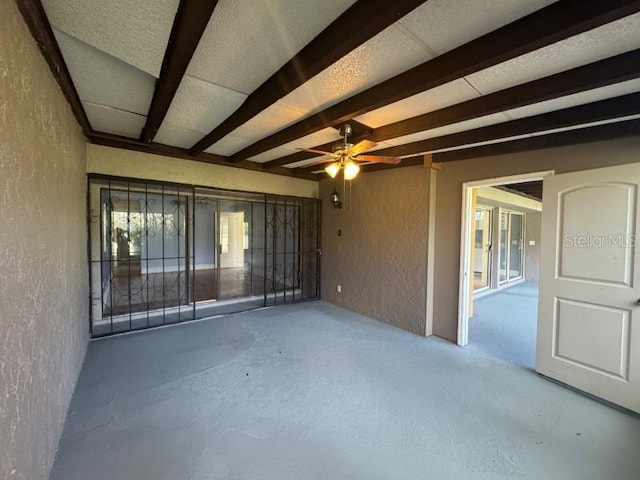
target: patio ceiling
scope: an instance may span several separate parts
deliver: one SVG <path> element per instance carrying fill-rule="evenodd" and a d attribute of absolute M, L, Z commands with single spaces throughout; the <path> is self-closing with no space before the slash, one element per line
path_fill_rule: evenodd
<path fill-rule="evenodd" d="M 609 0 L 602 2 L 531 0 L 323 0 L 111 0 L 17 0 L 23 14 L 90 141 L 101 144 L 316 180 L 324 177 L 315 155 L 295 150 L 299 147 L 325 150 L 341 140 L 337 130 L 345 121 L 354 125 L 354 142 L 365 139 L 377 142 L 376 153 L 403 157 L 399 166 L 365 166 L 364 170 L 420 164 L 425 154 L 432 154 L 433 161 L 444 161 L 634 135 L 640 131 L 640 1 Z"/>

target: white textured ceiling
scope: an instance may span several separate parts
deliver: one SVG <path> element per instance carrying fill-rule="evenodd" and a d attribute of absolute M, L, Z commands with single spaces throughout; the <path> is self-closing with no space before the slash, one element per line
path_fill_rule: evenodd
<path fill-rule="evenodd" d="M 554 2 L 554 0 L 430 0 L 406 16 L 398 22 L 406 28 L 438 55 L 442 54 L 518 19 Z"/>
<path fill-rule="evenodd" d="M 43 0 L 43 5 L 52 26 L 147 73 L 158 78 L 179 0 Z"/>
<path fill-rule="evenodd" d="M 185 75 L 180 84 L 166 117 L 166 121 L 205 134 L 209 132 L 230 115 L 245 101 L 246 95 Z"/>
<path fill-rule="evenodd" d="M 572 107 L 633 93 L 640 92 L 640 79 L 636 79 L 627 81 L 558 98 L 514 109 L 508 110 L 504 112 L 511 119 L 522 118 Z"/>
<path fill-rule="evenodd" d="M 207 28 L 190 63 L 188 74 L 221 86 L 247 94 L 253 91 L 300 50 L 355 1 L 349 0 L 219 0 L 214 15 Z"/>
<path fill-rule="evenodd" d="M 205 152 L 219 155 L 228 156 L 232 155 L 236 152 L 251 143 L 250 142 L 234 135 L 233 134 L 229 134 L 206 149 L 205 148 Z"/>
<path fill-rule="evenodd" d="M 164 121 L 154 139 L 154 142 L 178 147 L 185 148 L 189 148 L 202 138 L 202 133 L 165 121 Z"/>
<path fill-rule="evenodd" d="M 392 25 L 370 40 L 354 50 L 325 70 L 281 99 L 278 104 L 299 110 L 306 116 L 407 70 L 434 57 L 433 55 L 418 44 L 401 29 Z"/>
<path fill-rule="evenodd" d="M 375 128 L 402 120 L 408 118 L 426 113 L 478 97 L 481 95 L 464 79 L 458 79 L 440 86 L 364 114 L 355 118 L 360 122 Z"/>
<path fill-rule="evenodd" d="M 206 151 L 223 155 L 230 155 L 260 139 L 267 135 L 271 132 L 276 131 L 294 123 L 300 118 L 300 112 L 296 110 L 275 104 L 263 111 L 222 139 Z"/>
<path fill-rule="evenodd" d="M 68 68 L 81 100 L 139 114 L 146 115 L 149 109 L 155 86 L 156 78 L 104 52 L 58 30 L 54 30 L 56 39 L 63 54 Z"/>
<path fill-rule="evenodd" d="M 337 130 L 333 128 L 327 128 L 285 144 L 275 149 L 269 150 L 260 154 L 250 158 L 250 160 L 262 163 L 279 157 L 296 153 L 298 148 L 311 148 L 315 146 L 331 142 L 340 143 L 342 138 Z"/>
<path fill-rule="evenodd" d="M 602 125 L 618 123 L 622 121 L 639 119 L 640 115 L 631 115 L 629 116 L 587 123 L 554 129 L 544 130 L 526 134 L 512 136 L 479 142 L 458 145 L 454 147 L 432 150 L 421 152 L 421 154 L 453 151 L 468 148 L 502 143 L 506 141 L 510 141 L 528 138 L 548 135 L 553 133 L 566 132 L 574 130 L 579 130 L 590 127 Z"/>
<path fill-rule="evenodd" d="M 356 1 L 348 0 L 219 0 L 154 141 L 188 149 L 237 110 L 252 92 L 344 12 Z M 144 126 L 177 8 L 180 0 L 42 0 L 72 78 L 93 129 L 138 139 Z M 423 4 L 207 148 L 205 152 L 228 156 L 305 118 L 433 58 L 553 3 L 549 0 L 428 0 Z M 373 129 L 459 103 L 618 54 L 640 48 L 640 14 L 635 14 L 399 101 L 355 116 L 356 120 Z M 630 81 L 392 139 L 376 145 L 375 150 L 516 119 L 640 91 L 640 79 Z M 308 148 L 340 140 L 337 129 L 327 127 L 249 158 L 261 164 L 295 152 L 298 147 Z M 286 165 L 292 167 L 309 164 L 317 158 Z"/>
<path fill-rule="evenodd" d="M 639 13 L 572 37 L 547 47 L 542 48 L 489 68 L 467 76 L 467 80 L 479 91 L 485 95 L 499 90 L 564 71 L 622 53 L 640 48 L 640 13 Z"/>
<path fill-rule="evenodd" d="M 137 138 L 140 136 L 146 121 L 146 116 L 141 115 L 87 102 L 82 102 L 86 113 L 93 129 L 97 131 Z"/>
<path fill-rule="evenodd" d="M 436 128 L 413 134 L 386 140 L 385 142 L 391 145 L 396 146 L 451 134 L 491 125 L 508 121 L 510 119 L 503 113 L 497 113 L 472 119 L 457 123 Z"/>

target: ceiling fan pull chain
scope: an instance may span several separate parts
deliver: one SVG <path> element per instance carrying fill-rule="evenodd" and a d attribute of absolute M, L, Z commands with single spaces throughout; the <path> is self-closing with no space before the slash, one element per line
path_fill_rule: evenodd
<path fill-rule="evenodd" d="M 343 173 L 343 194 L 344 200 L 348 205 L 349 210 L 351 208 L 350 203 L 350 201 L 347 194 L 346 185 L 346 180 Z"/>

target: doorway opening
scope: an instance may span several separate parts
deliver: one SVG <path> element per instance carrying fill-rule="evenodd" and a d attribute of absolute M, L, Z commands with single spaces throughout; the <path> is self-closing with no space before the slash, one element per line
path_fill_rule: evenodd
<path fill-rule="evenodd" d="M 530 174 L 468 182 L 463 185 L 460 285 L 458 331 L 458 344 L 462 346 L 471 343 L 494 357 L 531 369 L 535 367 L 539 264 L 541 234 L 542 194 L 542 178 L 554 172 L 541 172 Z"/>

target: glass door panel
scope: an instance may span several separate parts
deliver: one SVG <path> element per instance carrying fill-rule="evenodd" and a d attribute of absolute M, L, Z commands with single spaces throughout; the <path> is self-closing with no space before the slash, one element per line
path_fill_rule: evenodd
<path fill-rule="evenodd" d="M 320 214 L 319 203 L 300 199 L 284 199 L 271 197 L 266 200 L 266 277 L 265 281 L 266 305 L 272 305 L 316 297 L 319 293 L 318 285 L 319 273 L 319 234 Z"/>
<path fill-rule="evenodd" d="M 251 231 L 251 202 L 235 200 L 218 200 L 219 210 L 218 216 L 219 220 L 218 256 L 219 262 L 219 299 L 229 299 L 249 296 L 251 291 L 250 247 Z"/>
<path fill-rule="evenodd" d="M 499 283 L 503 283 L 518 279 L 523 276 L 524 229 L 524 214 L 515 212 L 510 212 L 502 211 L 500 217 L 499 279 Z"/>
<path fill-rule="evenodd" d="M 510 213 L 509 242 L 509 261 L 508 280 L 513 280 L 522 277 L 523 255 L 523 228 L 524 226 L 523 215 L 515 213 Z"/>
<path fill-rule="evenodd" d="M 140 199 L 134 194 L 124 191 L 103 191 L 103 197 L 108 207 L 106 221 L 106 236 L 103 241 L 105 246 L 109 267 L 109 277 L 106 285 L 108 290 L 105 300 L 105 314 L 110 315 L 127 314 L 146 308 L 143 304 L 141 283 L 142 283 L 140 258 L 141 242 L 141 206 Z"/>
<path fill-rule="evenodd" d="M 500 218 L 499 241 L 499 283 L 503 283 L 507 281 L 507 268 L 508 258 L 507 254 L 508 244 L 508 226 L 509 216 L 508 212 L 500 211 Z"/>
<path fill-rule="evenodd" d="M 266 270 L 266 246 L 265 213 L 266 207 L 264 202 L 252 202 L 251 221 L 249 232 L 249 258 L 251 269 L 251 296 L 263 296 L 265 292 Z"/>
<path fill-rule="evenodd" d="M 209 301 L 218 299 L 217 223 L 217 199 L 203 195 L 196 197 L 194 204 L 195 216 L 194 243 L 194 275 L 193 296 L 195 302 Z"/>
<path fill-rule="evenodd" d="M 473 289 L 477 291 L 488 287 L 490 279 L 491 235 L 491 227 L 492 211 L 486 208 L 478 207 L 475 213 L 474 252 L 474 280 Z"/>
<path fill-rule="evenodd" d="M 179 321 L 179 311 L 173 307 L 188 304 L 190 300 L 188 293 L 189 276 L 187 219 L 188 211 L 187 196 L 176 192 L 163 191 L 156 193 L 147 193 L 145 214 L 146 220 L 145 250 L 144 259 L 145 267 L 144 272 L 146 281 L 145 290 L 148 296 L 148 309 L 160 309 L 165 310 L 164 319 L 165 323 Z"/>
<path fill-rule="evenodd" d="M 144 186 L 124 182 L 100 189 L 101 218 L 100 241 L 102 254 L 101 263 L 101 308 L 96 311 L 92 326 L 94 335 L 109 334 L 154 326 L 178 320 L 185 305 L 189 304 L 188 225 L 188 199 L 178 191 L 152 191 Z"/>
<path fill-rule="evenodd" d="M 194 296 L 196 304 L 196 314 L 198 318 L 256 308 L 264 305 L 265 222 L 264 215 L 264 196 L 214 190 L 198 189 L 196 193 L 196 209 L 194 243 L 194 260 L 196 271 L 195 275 Z"/>

